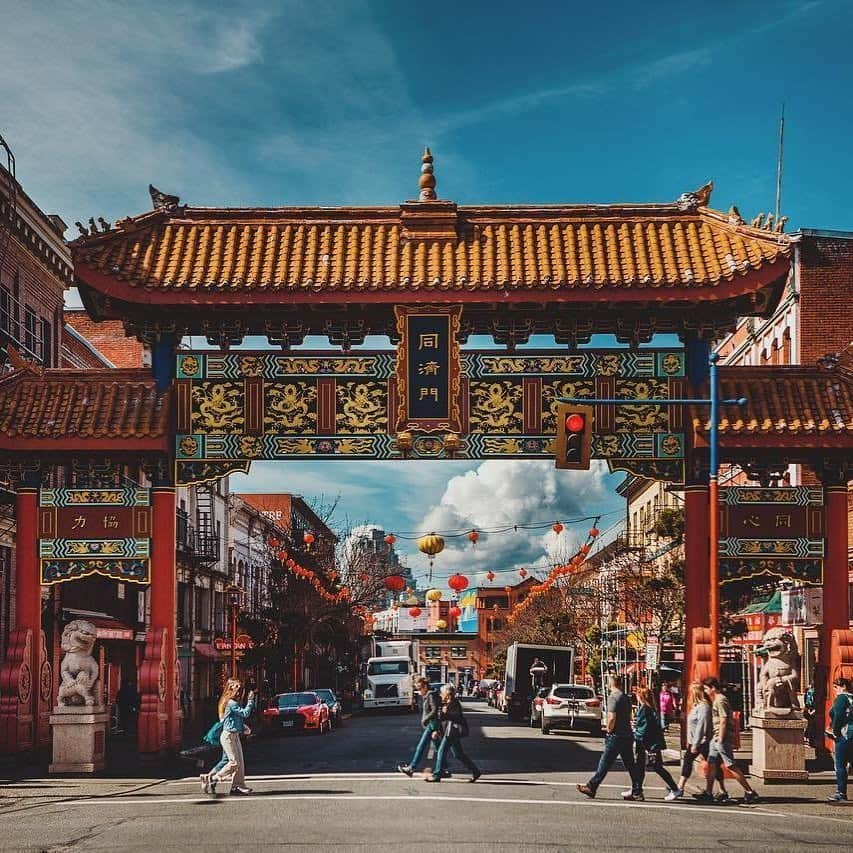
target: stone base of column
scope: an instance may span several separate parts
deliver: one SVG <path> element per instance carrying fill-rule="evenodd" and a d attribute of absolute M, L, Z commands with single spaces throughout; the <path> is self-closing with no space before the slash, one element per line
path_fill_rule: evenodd
<path fill-rule="evenodd" d="M 805 767 L 805 746 L 803 740 L 806 723 L 798 711 L 785 717 L 759 716 L 754 715 L 750 718 L 752 734 L 752 742 L 753 754 L 749 773 L 765 781 L 801 781 L 808 780 L 808 774 Z"/>
<path fill-rule="evenodd" d="M 53 744 L 52 751 L 52 761 L 49 767 L 50 774 L 62 774 L 75 773 L 90 774 L 105 769 L 105 757 L 106 732 L 110 715 L 104 707 L 56 706 L 50 717 Z"/>

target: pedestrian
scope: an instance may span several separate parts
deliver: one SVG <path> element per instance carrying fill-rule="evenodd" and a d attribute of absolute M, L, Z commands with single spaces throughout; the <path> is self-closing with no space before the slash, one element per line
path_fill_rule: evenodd
<path fill-rule="evenodd" d="M 227 780 L 231 785 L 230 794 L 245 795 L 252 793 L 245 783 L 245 765 L 240 734 L 250 734 L 250 729 L 244 722 L 254 711 L 254 691 L 249 691 L 246 705 L 242 708 L 237 700 L 242 692 L 242 684 L 239 679 L 229 679 L 220 697 L 218 705 L 218 715 L 223 727 L 220 737 L 221 746 L 228 760 L 224 767 L 218 766 L 209 774 L 203 774 L 201 778 L 202 790 L 206 793 L 216 793 L 217 784 Z"/>
<path fill-rule="evenodd" d="M 677 790 L 676 783 L 663 765 L 662 751 L 667 747 L 662 727 L 655 707 L 654 694 L 648 687 L 641 687 L 638 691 L 639 705 L 635 719 L 634 730 L 636 769 L 636 776 L 633 788 L 622 793 L 624 800 L 634 800 L 643 798 L 643 785 L 646 769 L 652 770 L 663 780 L 667 787 L 668 795 Z"/>
<path fill-rule="evenodd" d="M 848 765 L 853 765 L 853 683 L 850 679 L 839 677 L 832 682 L 836 695 L 830 710 L 831 729 L 826 732 L 834 741 L 834 760 L 836 775 L 836 792 L 828 798 L 830 802 L 847 802 L 848 774 Z"/>
<path fill-rule="evenodd" d="M 624 683 L 622 676 L 615 675 L 610 678 L 611 691 L 607 700 L 606 734 L 603 751 L 596 772 L 587 784 L 577 784 L 578 791 L 590 798 L 594 798 L 598 788 L 603 781 L 617 757 L 621 758 L 631 778 L 632 784 L 633 799 L 643 800 L 634 757 L 634 739 L 631 724 L 631 701 L 623 691 Z"/>
<path fill-rule="evenodd" d="M 398 771 L 410 777 L 414 774 L 423 755 L 431 741 L 436 741 L 440 740 L 438 715 L 441 705 L 441 697 L 438 691 L 431 689 L 428 679 L 422 675 L 416 679 L 415 688 L 421 696 L 421 723 L 423 730 L 409 763 L 397 764 Z"/>
<path fill-rule="evenodd" d="M 471 773 L 470 782 L 475 782 L 482 776 L 481 772 L 462 747 L 462 740 L 468 733 L 468 724 L 464 717 L 461 703 L 457 697 L 455 688 L 451 685 L 444 685 L 441 689 L 442 704 L 439 710 L 438 720 L 440 729 L 441 739 L 432 775 L 426 777 L 425 782 L 440 782 L 443 774 L 447 751 L 452 751 L 454 755 Z"/>
<path fill-rule="evenodd" d="M 697 797 L 702 802 L 713 802 L 712 790 L 717 767 L 724 765 L 744 790 L 744 803 L 758 802 L 759 796 L 749 783 L 734 759 L 733 749 L 734 733 L 734 720 L 731 705 L 721 689 L 720 683 L 714 676 L 702 680 L 702 685 L 712 704 L 712 712 L 713 734 L 709 745 L 708 764 L 706 771 L 706 791 Z"/>
<path fill-rule="evenodd" d="M 548 672 L 548 668 L 546 664 L 537 657 L 535 657 L 529 671 L 533 693 L 534 696 L 538 689 L 545 686 L 545 678 Z"/>
<path fill-rule="evenodd" d="M 688 692 L 691 709 L 687 717 L 687 747 L 684 753 L 680 775 L 676 789 L 665 796 L 665 800 L 670 802 L 683 797 L 686 784 L 691 775 L 694 763 L 700 756 L 707 761 L 709 751 L 710 741 L 713 735 L 713 725 L 711 704 L 700 683 L 696 682 L 689 685 Z M 716 765 L 715 775 L 722 791 L 715 799 L 723 803 L 729 799 L 725 786 L 722 766 Z"/>
<path fill-rule="evenodd" d="M 804 694 L 803 700 L 803 704 L 806 720 L 805 741 L 813 748 L 817 738 L 817 734 L 815 730 L 817 718 L 816 709 L 816 692 L 813 683 L 810 682 Z"/>
<path fill-rule="evenodd" d="M 659 700 L 660 722 L 663 731 L 667 730 L 669 723 L 675 718 L 675 697 L 671 691 L 668 683 L 664 683 L 661 689 Z"/>

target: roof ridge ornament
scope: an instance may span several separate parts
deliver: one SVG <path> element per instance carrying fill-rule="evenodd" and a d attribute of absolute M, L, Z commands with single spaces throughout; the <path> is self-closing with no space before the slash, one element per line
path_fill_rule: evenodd
<path fill-rule="evenodd" d="M 421 175 L 419 181 L 420 192 L 419 195 L 419 201 L 433 201 L 437 200 L 437 195 L 435 191 L 436 181 L 434 174 L 433 157 L 429 147 L 425 147 L 422 159 Z"/>
<path fill-rule="evenodd" d="M 681 194 L 675 203 L 677 208 L 682 211 L 691 211 L 709 204 L 714 185 L 713 181 L 709 181 L 703 186 L 692 192 L 686 192 Z"/>
<path fill-rule="evenodd" d="M 151 184 L 149 184 L 149 194 L 151 198 L 152 204 L 154 210 L 163 209 L 170 209 L 176 207 L 180 204 L 180 200 L 179 196 L 165 193 L 156 188 Z"/>

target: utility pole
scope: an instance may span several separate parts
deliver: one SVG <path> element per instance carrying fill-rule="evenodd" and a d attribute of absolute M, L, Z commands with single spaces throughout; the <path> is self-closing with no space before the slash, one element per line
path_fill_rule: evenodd
<path fill-rule="evenodd" d="M 784 108 L 784 103 L 782 104 L 779 131 L 776 186 L 775 209 L 775 217 L 774 222 L 778 223 L 780 218 L 781 208 L 782 179 L 783 161 L 784 127 L 785 123 Z"/>

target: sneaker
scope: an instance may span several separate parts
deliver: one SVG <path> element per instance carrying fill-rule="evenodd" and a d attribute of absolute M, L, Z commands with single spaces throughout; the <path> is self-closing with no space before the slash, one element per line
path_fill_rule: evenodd
<path fill-rule="evenodd" d="M 714 797 L 709 793 L 705 791 L 698 793 L 694 794 L 693 797 L 697 802 L 710 803 L 714 803 Z"/>
<path fill-rule="evenodd" d="M 644 802 L 645 798 L 643 793 L 628 791 L 622 793 L 623 800 L 628 801 L 635 801 Z"/>
<path fill-rule="evenodd" d="M 471 783 L 475 783 L 481 776 L 482 775 L 481 771 L 478 770 L 473 773 L 471 777 L 468 781 Z"/>
<path fill-rule="evenodd" d="M 720 804 L 728 803 L 731 799 L 727 792 L 723 791 L 718 793 L 714 797 L 714 802 Z"/>
<path fill-rule="evenodd" d="M 208 794 L 210 793 L 210 774 L 203 773 L 200 776 L 201 789 L 203 793 Z"/>
<path fill-rule="evenodd" d="M 847 801 L 847 797 L 839 792 L 837 792 L 827 798 L 827 802 L 836 803 L 845 802 Z"/>
<path fill-rule="evenodd" d="M 753 790 L 750 791 L 746 791 L 744 795 L 744 803 L 748 804 L 758 802 L 760 798 L 757 792 Z"/>
<path fill-rule="evenodd" d="M 576 786 L 578 791 L 586 796 L 591 799 L 596 797 L 596 791 L 588 785 L 579 784 Z"/>
<path fill-rule="evenodd" d="M 231 789 L 230 794 L 243 796 L 248 795 L 252 793 L 252 789 L 247 787 L 237 786 Z"/>
<path fill-rule="evenodd" d="M 682 798 L 684 794 L 682 790 L 678 789 L 673 789 L 668 792 L 664 798 L 666 802 L 672 802 Z"/>
<path fill-rule="evenodd" d="M 413 777 L 414 771 L 412 767 L 407 764 L 397 764 L 397 770 L 402 773 L 410 777 Z"/>
<path fill-rule="evenodd" d="M 441 778 L 452 778 L 452 772 L 448 770 L 444 770 L 441 774 Z"/>
<path fill-rule="evenodd" d="M 432 774 L 425 777 L 425 782 L 430 782 L 437 783 L 441 781 L 441 777 L 433 774 Z"/>
<path fill-rule="evenodd" d="M 209 787 L 208 793 L 215 796 L 216 792 L 217 781 L 212 774 L 209 774 L 208 779 L 208 789 Z"/>

